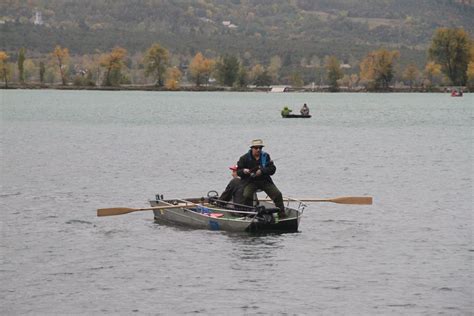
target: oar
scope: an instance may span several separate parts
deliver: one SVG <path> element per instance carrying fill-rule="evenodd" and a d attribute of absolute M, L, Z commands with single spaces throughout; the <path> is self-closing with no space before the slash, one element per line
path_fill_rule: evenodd
<path fill-rule="evenodd" d="M 97 212 L 97 216 L 107 216 L 120 215 L 138 211 L 154 210 L 167 209 L 182 208 L 193 207 L 198 206 L 195 204 L 183 204 L 179 205 L 168 205 L 152 207 L 144 208 L 127 208 L 123 207 L 113 208 L 106 208 L 98 209 Z"/>
<path fill-rule="evenodd" d="M 354 197 L 348 196 L 350 197 L 340 197 L 325 199 L 316 199 L 312 198 L 302 199 L 297 199 L 303 202 L 329 202 L 341 204 L 349 204 L 368 205 L 372 205 L 373 201 L 372 197 L 358 197 L 352 196 Z"/>
<path fill-rule="evenodd" d="M 329 202 L 341 204 L 352 204 L 367 205 L 371 205 L 372 203 L 372 197 L 358 197 L 350 196 L 348 197 L 340 197 L 324 199 L 314 198 L 296 198 L 293 200 L 304 202 Z M 292 199 L 284 198 L 284 200 L 290 200 Z M 269 199 L 264 199 L 267 200 L 271 200 Z"/>

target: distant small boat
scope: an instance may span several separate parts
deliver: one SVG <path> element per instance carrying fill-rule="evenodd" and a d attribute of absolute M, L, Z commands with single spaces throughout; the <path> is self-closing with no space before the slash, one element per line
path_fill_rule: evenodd
<path fill-rule="evenodd" d="M 463 96 L 463 92 L 461 91 L 457 92 L 459 91 L 454 90 L 451 92 L 451 96 L 454 97 L 461 97 Z"/>
<path fill-rule="evenodd" d="M 282 114 L 282 117 L 285 118 L 310 118 L 313 117 L 309 114 L 305 115 L 301 114 Z"/>

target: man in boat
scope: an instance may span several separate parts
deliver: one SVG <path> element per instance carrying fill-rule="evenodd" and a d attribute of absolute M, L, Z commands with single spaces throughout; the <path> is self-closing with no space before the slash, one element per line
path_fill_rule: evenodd
<path fill-rule="evenodd" d="M 281 112 L 282 117 L 289 115 L 292 111 L 293 110 L 289 109 L 286 105 Z"/>
<path fill-rule="evenodd" d="M 233 178 L 228 184 L 224 191 L 219 198 L 219 200 L 226 201 L 231 201 L 231 199 L 233 203 L 240 204 L 244 205 L 243 188 L 243 187 L 241 179 L 237 174 L 238 165 L 234 165 L 228 168 L 232 171 L 232 176 Z"/>
<path fill-rule="evenodd" d="M 242 180 L 244 186 L 243 195 L 245 204 L 251 206 L 253 205 L 253 199 L 255 192 L 259 189 L 263 190 L 273 201 L 276 207 L 280 209 L 279 216 L 281 217 L 285 217 L 285 209 L 283 201 L 282 194 L 273 182 L 271 176 L 276 172 L 276 168 L 268 153 L 262 151 L 264 145 L 262 139 L 256 139 L 251 142 L 250 150 L 240 158 L 237 164 L 238 168 L 237 173 Z"/>
<path fill-rule="evenodd" d="M 300 111 L 301 115 L 309 115 L 309 109 L 306 103 L 304 103 L 304 104 Z"/>

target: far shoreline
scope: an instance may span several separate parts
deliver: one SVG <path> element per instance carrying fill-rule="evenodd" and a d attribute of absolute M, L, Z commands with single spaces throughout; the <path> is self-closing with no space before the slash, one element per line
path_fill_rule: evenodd
<path fill-rule="evenodd" d="M 430 89 L 419 87 L 409 88 L 411 87 L 392 87 L 387 90 L 370 90 L 360 87 L 354 88 L 340 87 L 338 91 L 332 91 L 326 86 L 322 87 L 318 86 L 297 88 L 279 85 L 276 87 L 285 87 L 279 91 L 272 91 L 272 87 L 254 87 L 238 88 L 218 86 L 183 86 L 177 89 L 168 89 L 164 87 L 159 87 L 155 85 L 132 85 L 110 86 L 85 86 L 69 85 L 47 84 L 28 83 L 22 84 L 16 83 L 12 83 L 7 86 L 1 84 L 0 89 L 5 90 L 70 90 L 108 91 L 144 91 L 167 92 L 258 92 L 275 93 L 296 92 L 309 93 L 307 92 L 324 93 L 445 93 L 449 92 L 453 89 L 461 89 L 465 93 L 471 92 L 465 87 L 456 87 L 452 86 L 434 87 Z"/>

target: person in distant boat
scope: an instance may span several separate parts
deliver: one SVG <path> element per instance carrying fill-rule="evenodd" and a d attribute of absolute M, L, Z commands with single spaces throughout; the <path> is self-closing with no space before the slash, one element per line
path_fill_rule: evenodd
<path fill-rule="evenodd" d="M 292 111 L 293 110 L 289 109 L 286 105 L 281 112 L 281 114 L 283 117 L 289 115 Z"/>
<path fill-rule="evenodd" d="M 301 115 L 309 115 L 309 109 L 306 103 L 304 103 L 304 104 L 300 111 Z"/>
<path fill-rule="evenodd" d="M 243 181 L 244 188 L 243 192 L 244 202 L 245 205 L 252 206 L 254 195 L 258 189 L 263 190 L 273 201 L 276 207 L 280 209 L 278 215 L 281 217 L 285 217 L 285 209 L 282 194 L 273 182 L 271 176 L 277 171 L 273 161 L 271 160 L 270 155 L 262 150 L 264 146 L 262 139 L 256 139 L 251 142 L 250 150 L 240 158 L 237 164 L 238 168 L 237 173 Z"/>
<path fill-rule="evenodd" d="M 228 168 L 232 171 L 232 180 L 230 181 L 225 189 L 219 198 L 219 200 L 224 201 L 231 201 L 231 199 L 233 203 L 240 204 L 244 205 L 243 188 L 243 187 L 241 179 L 237 174 L 238 165 L 235 165 Z"/>

